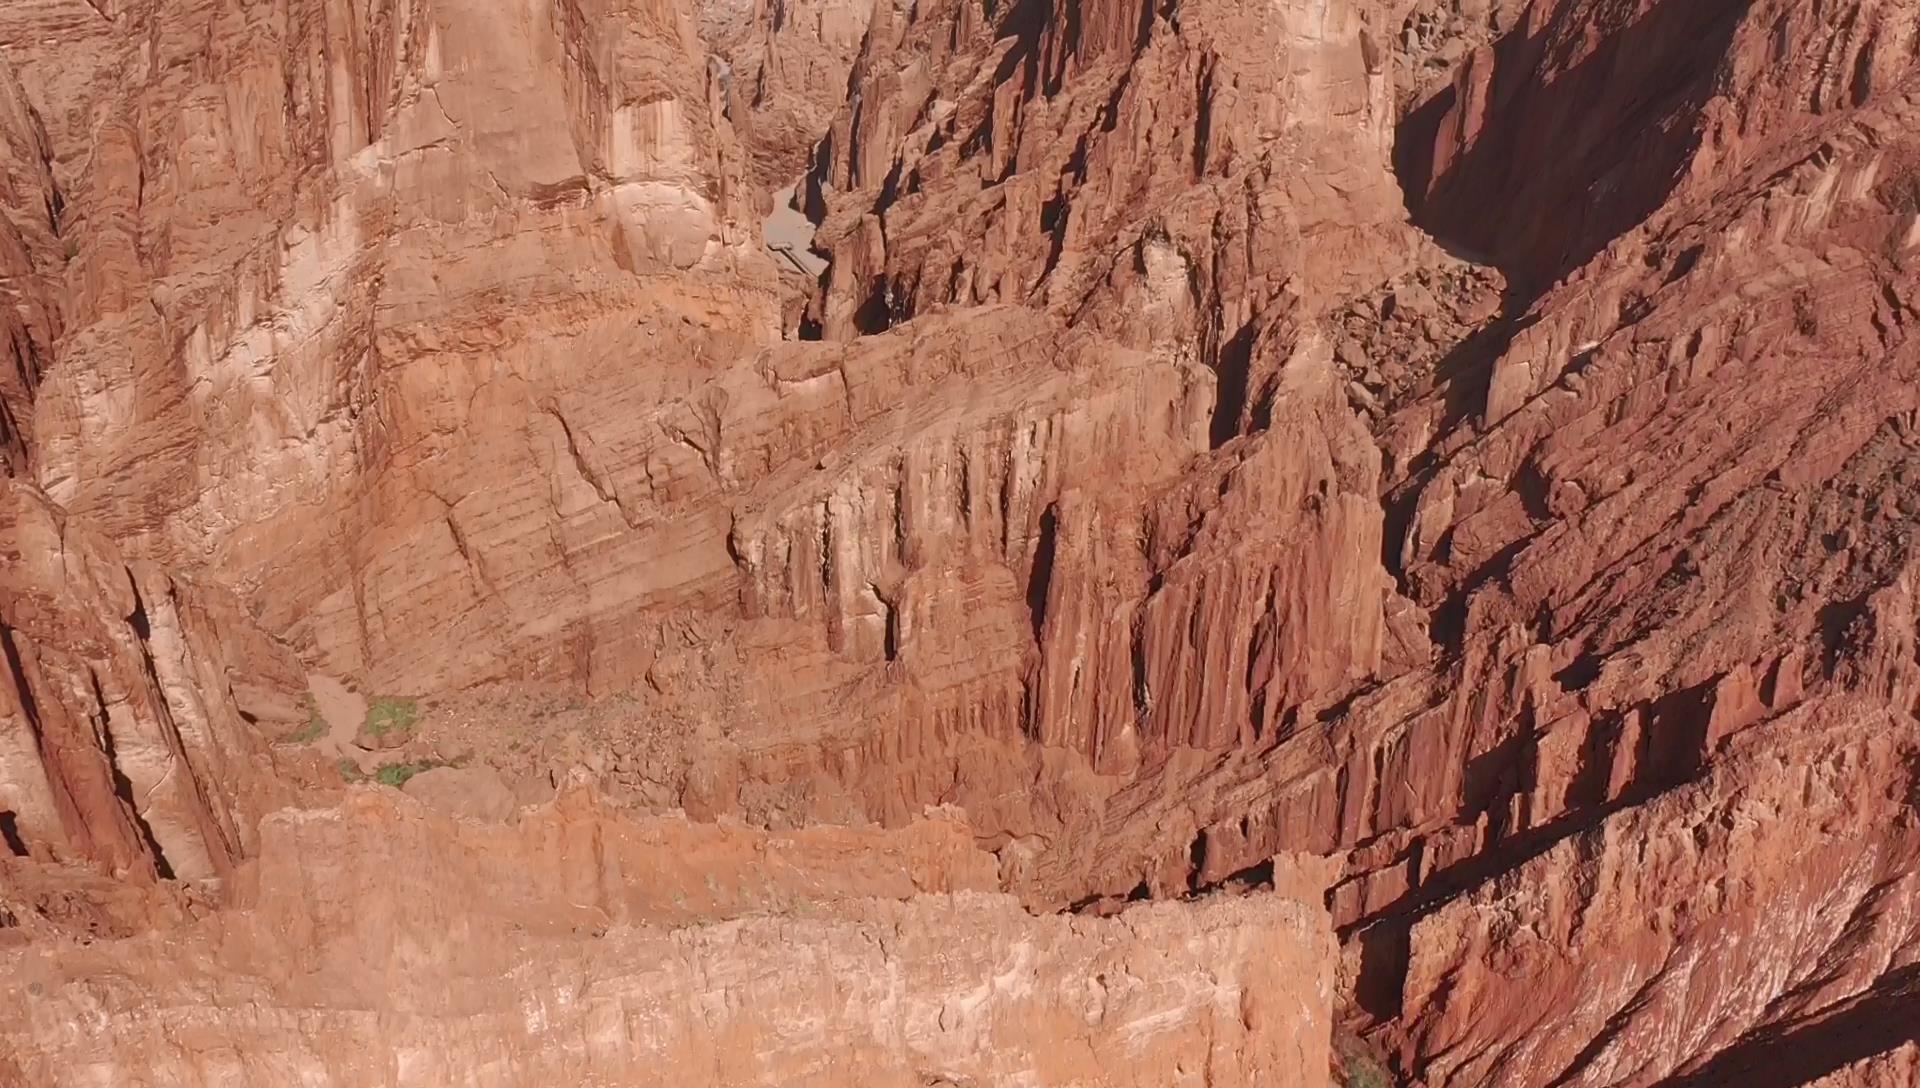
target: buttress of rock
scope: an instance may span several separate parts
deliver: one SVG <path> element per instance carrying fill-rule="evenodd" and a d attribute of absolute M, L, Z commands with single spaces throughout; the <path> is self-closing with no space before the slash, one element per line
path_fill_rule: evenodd
<path fill-rule="evenodd" d="M 217 887 L 253 847 L 253 826 L 263 800 L 262 748 L 253 720 L 291 716 L 273 703 L 300 684 L 300 667 L 284 649 L 252 629 L 240 605 L 218 588 L 123 562 L 111 543 L 17 480 L 0 482 L 0 641 L 7 667 L 0 686 L 0 819 L 9 852 L 55 861 L 91 861 L 117 876 L 160 876 Z"/>

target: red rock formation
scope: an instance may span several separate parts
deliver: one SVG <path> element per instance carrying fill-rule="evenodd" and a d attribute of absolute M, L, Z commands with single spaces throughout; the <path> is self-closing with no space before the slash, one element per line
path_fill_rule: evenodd
<path fill-rule="evenodd" d="M 697 815 L 910 823 L 928 802 L 958 803 L 1007 889 L 1036 911 L 1263 883 L 1283 850 L 1332 855 L 1349 1024 L 1407 1080 L 1433 1085 L 1894 1083 L 1911 1068 L 1912 930 L 1920 390 L 1913 344 L 1920 182 L 1912 10 L 1903 0 L 1534 0 L 1530 3 L 928 3 L 872 10 L 574 3 L 367 5 L 23 0 L 0 11 L 0 42 L 20 88 L 0 80 L 0 273 L 10 297 L 7 460 L 123 549 L 231 587 L 313 665 L 381 690 L 441 692 L 491 680 L 627 695 L 680 746 L 657 792 Z M 117 800 L 110 768 L 133 752 L 224 751 L 225 726 L 190 742 L 172 705 L 264 668 L 218 620 L 172 679 L 136 683 L 163 594 L 20 487 L 3 613 L 43 674 L 119 677 L 97 694 L 35 673 L 13 690 L 58 689 L 56 727 L 15 730 L 6 788 L 29 849 L 220 876 L 249 848 L 246 803 L 178 792 Z M 752 224 L 817 126 L 806 195 L 829 266 L 800 326 Z M 852 948 L 868 926 L 1078 932 L 988 905 L 969 923 L 950 904 L 848 909 L 817 936 Z M 463 1045 L 424 1004 L 418 1045 L 438 1063 Z M 1080 975 L 1076 938 L 1032 936 Z M 472 847 L 522 857 L 509 833 Z"/>
<path fill-rule="evenodd" d="M 926 823 L 900 833 L 803 833 L 791 838 L 659 821 L 634 826 L 569 796 L 508 826 L 461 825 L 362 789 L 338 810 L 281 812 L 262 823 L 263 847 L 236 905 L 170 937 L 0 952 L 0 990 L 35 1012 L 0 1029 L 0 1076 L 51 1086 L 135 1075 L 174 1085 L 211 1076 L 462 1084 L 477 1074 L 511 1085 L 599 1078 L 628 1083 L 887 1085 L 997 1083 L 1155 1085 L 1198 1076 L 1221 1085 L 1321 1085 L 1329 1063 L 1332 942 L 1321 905 L 1272 895 L 1195 904 L 1145 904 L 1111 920 L 1027 915 L 1009 898 L 967 889 L 992 880 L 993 864 L 956 824 Z"/>
<path fill-rule="evenodd" d="M 480 633 L 539 622 L 492 592 L 530 550 L 541 572 L 594 550 L 614 529 L 592 517 L 572 531 L 557 525 L 605 441 L 574 404 L 602 401 L 620 381 L 614 360 L 653 358 L 654 404 L 697 388 L 714 360 L 777 337 L 774 273 L 747 225 L 756 211 L 683 12 L 566 5 L 527 20 L 495 5 L 369 8 L 314 2 L 277 11 L 192 13 L 149 2 L 114 15 L 115 48 L 158 52 L 100 68 L 67 101 L 91 101 L 108 123 L 48 128 L 67 208 L 69 331 L 35 403 L 38 478 L 53 496 L 146 556 L 211 566 L 268 605 L 262 619 L 337 671 L 405 673 L 414 688 L 504 671 L 505 646 L 476 653 Z M 18 49 L 28 88 L 60 89 L 59 52 L 34 42 Z M 470 498 L 512 479 L 527 487 L 476 523 Z M 38 6 L 10 10 L 0 41 L 30 38 Z M 564 624 L 543 642 L 547 659 L 568 653 L 580 626 Z M 540 586 L 539 601 L 586 596 L 586 582 Z M 465 649 L 421 645 L 426 632 L 464 631 Z M 496 525 L 493 513 L 522 500 L 532 517 Z"/>
<path fill-rule="evenodd" d="M 805 173 L 812 161 L 814 145 L 846 100 L 849 75 L 862 47 L 874 4 L 869 0 L 754 0 L 750 2 L 706 0 L 698 5 L 701 36 L 716 56 L 708 65 L 722 81 L 727 103 L 725 115 L 749 152 L 755 178 L 767 190 L 777 189 Z"/>
<path fill-rule="evenodd" d="M 1787 1051 L 1800 1079 L 1818 1076 L 1854 1056 L 1904 1041 L 1894 1009 L 1913 999 L 1908 964 L 1920 949 L 1912 912 L 1918 840 L 1902 818 L 1913 798 L 1914 721 L 1870 703 L 1837 702 L 1798 709 L 1737 736 L 1694 782 L 1617 812 L 1439 907 L 1414 925 L 1402 1014 L 1411 1039 L 1408 1063 L 1430 1084 L 1534 1084 L 1725 1083 L 1773 1074 Z"/>
<path fill-rule="evenodd" d="M 48 166 L 49 150 L 39 119 L 32 111 L 12 68 L 0 57 L 0 295 L 9 303 L 0 317 L 0 424 L 0 466 L 8 475 L 27 476 L 33 449 L 32 396 L 52 355 L 52 342 L 58 330 L 57 295 L 49 289 L 50 272 L 63 258 L 55 234 L 59 202 Z"/>
<path fill-rule="evenodd" d="M 251 819 L 260 812 L 263 747 L 249 720 L 275 714 L 274 697 L 304 685 L 299 666 L 284 650 L 250 628 L 238 605 L 217 588 L 124 564 L 111 544 L 18 481 L 0 480 L 0 642 L 8 666 L 0 685 L 0 826 L 9 854 L 94 862 L 115 875 L 165 877 L 217 886 L 252 845 Z"/>

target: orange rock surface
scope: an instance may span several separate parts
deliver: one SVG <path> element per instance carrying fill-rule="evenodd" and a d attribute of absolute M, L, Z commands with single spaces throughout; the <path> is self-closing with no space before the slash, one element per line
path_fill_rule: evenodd
<path fill-rule="evenodd" d="M 1165 3 L 774 0 L 11 0 L 0 17 L 0 901 L 1 990 L 0 1081 L 161 1083 L 1208 1083 L 1791 1088 L 1912 1083 L 1920 938 L 1920 347 L 1920 45 L 1909 0 L 1171 0 Z M 762 225 L 790 185 L 808 224 Z"/>
<path fill-rule="evenodd" d="M 0 989 L 21 1015 L 0 1028 L 0 1072 L 23 1084 L 148 1083 L 539 1084 L 543 1083 L 893 1085 L 992 1083 L 1159 1085 L 1200 1078 L 1222 1085 L 1320 1085 L 1329 1065 L 1333 945 L 1323 906 L 1273 894 L 1196 904 L 1146 904 L 1113 920 L 1030 915 L 991 887 L 995 866 L 958 823 L 924 823 L 902 833 L 811 831 L 784 837 L 663 820 L 636 824 L 603 812 L 577 791 L 506 826 L 454 822 L 362 787 L 336 809 L 280 811 L 261 822 L 261 849 L 226 908 L 184 927 L 80 948 L 40 943 L 0 953 Z"/>

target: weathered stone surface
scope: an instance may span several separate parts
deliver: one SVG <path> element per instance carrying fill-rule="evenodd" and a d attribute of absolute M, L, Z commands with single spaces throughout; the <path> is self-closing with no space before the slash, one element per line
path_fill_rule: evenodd
<path fill-rule="evenodd" d="M 700 35 L 715 55 L 707 64 L 720 81 L 726 103 L 725 114 L 748 151 L 754 178 L 763 189 L 772 190 L 804 174 L 813 160 L 814 144 L 846 101 L 849 77 L 862 48 L 874 4 L 868 0 L 703 0 L 697 6 Z"/>
<path fill-rule="evenodd" d="M 297 682 L 301 671 L 289 652 L 250 628 L 238 605 L 217 588 L 125 563 L 109 542 L 18 480 L 0 478 L 0 644 L 7 668 L 0 683 L 0 827 L 9 854 L 94 862 L 115 875 L 171 878 L 217 886 L 252 845 L 252 820 L 269 794 L 262 742 L 244 713 L 260 701 L 235 692 L 237 676 L 253 691 Z"/>
<path fill-rule="evenodd" d="M 1330 1058 L 1332 938 L 1320 905 L 1275 895 L 1141 906 L 1111 920 L 1028 915 L 1007 897 L 964 889 L 992 879 L 992 864 L 954 824 L 925 824 L 898 834 L 801 833 L 793 839 L 667 822 L 626 825 L 575 793 L 507 828 L 456 823 L 362 790 L 339 809 L 282 812 L 262 823 L 263 848 L 236 906 L 180 931 L 86 946 L 45 943 L 4 955 L 1 987 L 29 1013 L 0 1029 L 0 1072 L 48 1085 L 137 1076 L 154 1084 L 275 1083 L 314 1077 L 331 1083 L 550 1084 L 557 1081 L 719 1085 L 1000 1083 L 1015 1077 L 1046 1085 L 1323 1085 Z"/>
<path fill-rule="evenodd" d="M 511 815 L 516 807 L 512 791 L 491 767 L 465 767 L 443 766 L 430 768 L 411 777 L 403 784 L 402 791 L 432 808 L 452 815 L 482 820 L 501 820 Z"/>
<path fill-rule="evenodd" d="M 1443 906 L 1414 925 L 1402 1013 L 1413 1037 L 1408 1061 L 1431 1084 L 1568 1084 L 1721 1083 L 1759 1075 L 1790 1051 L 1800 1077 L 1818 1076 L 1842 1064 L 1860 1043 L 1849 1034 L 1899 1029 L 1887 1016 L 1914 999 L 1911 965 L 1920 954 L 1916 863 L 1920 840 L 1901 817 L 1914 795 L 1916 722 L 1869 704 L 1836 703 L 1796 710 L 1739 735 L 1696 781 L 1604 819 Z"/>
<path fill-rule="evenodd" d="M 6 463 L 100 530 L 83 546 L 43 499 L 20 505 L 7 621 L 60 676 L 120 676 L 115 687 L 66 683 L 52 749 L 18 728 L 5 783 L 31 853 L 224 872 L 250 851 L 256 807 L 154 794 L 155 846 L 143 846 L 106 766 L 170 736 L 156 711 L 102 744 L 97 703 L 141 707 L 134 600 L 152 616 L 149 560 L 228 589 L 311 667 L 368 691 L 444 696 L 460 708 L 408 743 L 476 750 L 529 799 L 582 772 L 637 805 L 777 824 L 910 824 L 930 802 L 957 804 L 1002 887 L 1031 909 L 1110 913 L 1131 900 L 1263 885 L 1283 851 L 1330 856 L 1347 1023 L 1409 1083 L 1528 1085 L 1897 1083 L 1911 1071 L 1913 740 L 1920 699 L 1920 380 L 1913 341 L 1920 225 L 1920 88 L 1909 0 L 1028 3 L 409 3 L 17 0 L 0 11 L 0 281 L 7 295 Z M 287 663 L 217 616 L 166 696 L 283 714 Z M 808 300 L 762 248 L 766 196 L 799 172 L 827 270 Z M 903 928 L 1067 929 L 982 902 L 970 923 L 954 905 L 900 907 Z M 500 689 L 552 695 L 579 735 L 485 704 Z M 460 824 L 472 856 L 521 857 L 514 830 Z M 838 906 L 823 943 L 893 924 Z M 92 884 L 103 926 L 136 911 Z M 529 1048 L 513 1069 L 579 1077 Z M 422 1054 L 455 1047 L 428 1010 Z"/>

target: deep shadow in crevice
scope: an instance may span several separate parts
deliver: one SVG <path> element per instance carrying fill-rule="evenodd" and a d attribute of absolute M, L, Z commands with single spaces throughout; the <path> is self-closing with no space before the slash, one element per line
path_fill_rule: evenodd
<path fill-rule="evenodd" d="M 1255 331 L 1253 323 L 1248 323 L 1220 346 L 1215 358 L 1214 367 L 1216 374 L 1216 401 L 1210 424 L 1210 446 L 1216 450 L 1241 433 L 1241 418 L 1247 406 Z"/>
<path fill-rule="evenodd" d="M 1033 635 L 1036 643 L 1041 643 L 1043 635 L 1057 547 L 1058 525 L 1057 506 L 1049 505 L 1042 513 L 1032 568 L 1027 581 L 1026 598 Z"/>
<path fill-rule="evenodd" d="M 16 813 L 9 810 L 0 810 L 0 842 L 12 856 L 27 857 L 30 853 L 19 830 Z"/>
<path fill-rule="evenodd" d="M 1204 863 L 1204 832 L 1194 840 L 1194 846 L 1198 851 L 1188 877 L 1188 891 L 1183 898 L 1195 899 L 1221 893 L 1243 892 L 1259 889 L 1272 889 L 1275 876 L 1275 861 L 1271 858 L 1243 867 L 1212 881 L 1201 880 L 1201 867 Z"/>
<path fill-rule="evenodd" d="M 883 276 L 873 283 L 866 297 L 853 315 L 853 321 L 857 334 L 863 336 L 877 335 L 892 327 L 895 321 L 891 301 L 891 283 Z"/>
<path fill-rule="evenodd" d="M 1359 953 L 1359 967 L 1353 988 L 1353 1004 L 1374 1022 L 1385 1022 L 1398 1017 L 1402 1013 L 1404 983 L 1411 952 L 1411 919 L 1388 919 L 1364 928 L 1353 934 Z"/>

